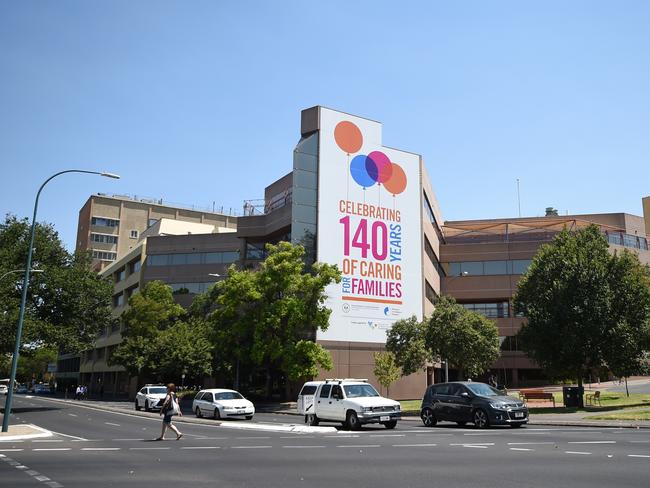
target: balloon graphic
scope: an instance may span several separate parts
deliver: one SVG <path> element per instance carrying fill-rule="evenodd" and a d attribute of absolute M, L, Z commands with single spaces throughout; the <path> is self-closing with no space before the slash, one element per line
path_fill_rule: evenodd
<path fill-rule="evenodd" d="M 356 183 L 364 188 L 370 187 L 375 184 L 375 179 L 370 175 L 367 169 L 368 166 L 367 161 L 368 157 L 365 155 L 356 155 L 352 160 L 350 164 L 350 172 L 353 178 Z"/>
<path fill-rule="evenodd" d="M 342 121 L 337 124 L 334 130 L 334 137 L 337 144 L 342 150 L 349 154 L 358 152 L 363 144 L 363 137 L 361 131 L 354 123 L 347 121 Z"/>
<path fill-rule="evenodd" d="M 379 183 L 384 183 L 389 180 L 392 174 L 392 164 L 387 155 L 380 151 L 373 151 L 368 156 L 368 161 L 366 163 L 366 167 L 371 177 Z"/>
<path fill-rule="evenodd" d="M 407 185 L 407 179 L 404 170 L 397 164 L 392 163 L 392 173 L 389 179 L 384 183 L 384 187 L 391 193 L 395 195 L 402 193 L 405 189 Z"/>

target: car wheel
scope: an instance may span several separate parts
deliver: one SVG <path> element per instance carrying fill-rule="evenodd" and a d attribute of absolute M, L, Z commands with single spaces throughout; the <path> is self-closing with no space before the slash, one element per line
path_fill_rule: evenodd
<path fill-rule="evenodd" d="M 140 407 L 138 402 L 136 398 L 135 403 L 135 409 L 136 411 L 140 411 L 141 409 L 141 407 Z"/>
<path fill-rule="evenodd" d="M 253 416 L 254 415 L 250 415 L 245 417 L 247 421 L 248 420 L 252 420 Z"/>
<path fill-rule="evenodd" d="M 485 411 L 481 409 L 474 410 L 473 419 L 474 426 L 480 429 L 487 428 L 489 425 L 489 420 L 487 415 Z"/>
<path fill-rule="evenodd" d="M 202 416 L 203 416 L 199 407 L 197 405 L 195 412 L 197 418 L 202 418 Z"/>
<path fill-rule="evenodd" d="M 148 401 L 145 401 L 145 405 L 144 407 L 146 412 L 150 412 L 151 410 L 150 406 Z"/>
<path fill-rule="evenodd" d="M 434 413 L 432 409 L 428 408 L 426 408 L 422 410 L 421 414 L 421 418 L 423 422 L 423 424 L 427 427 L 433 427 L 437 424 L 437 420 Z"/>
<path fill-rule="evenodd" d="M 349 430 L 351 430 L 355 431 L 360 429 L 361 425 L 357 416 L 356 412 L 352 411 L 348 411 L 346 419 L 346 424 Z"/>
<path fill-rule="evenodd" d="M 220 420 L 221 418 L 220 413 L 218 408 L 216 408 L 214 409 L 213 418 L 216 420 Z"/>
<path fill-rule="evenodd" d="M 458 421 L 457 423 L 456 421 L 457 425 L 462 427 L 466 425 L 466 422 L 464 421 Z"/>
<path fill-rule="evenodd" d="M 391 421 L 382 423 L 386 428 L 390 430 L 395 428 L 397 424 L 397 421 L 395 420 Z"/>
<path fill-rule="evenodd" d="M 309 414 L 305 416 L 306 420 L 306 424 L 310 426 L 317 426 L 319 425 L 319 421 L 318 417 L 314 414 Z"/>

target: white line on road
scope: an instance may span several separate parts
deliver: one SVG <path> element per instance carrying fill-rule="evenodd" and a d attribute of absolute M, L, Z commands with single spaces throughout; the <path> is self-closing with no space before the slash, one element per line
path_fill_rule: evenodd
<path fill-rule="evenodd" d="M 95 448 L 83 448 L 80 450 L 85 451 L 116 451 L 121 449 L 122 448 L 106 447 L 99 447 Z"/>
<path fill-rule="evenodd" d="M 287 446 L 282 446 L 283 448 L 292 449 L 300 449 L 319 448 L 324 448 L 327 446 L 317 445 L 285 445 Z"/>
<path fill-rule="evenodd" d="M 129 450 L 168 450 L 172 448 L 170 447 L 131 447 L 133 448 L 129 448 Z"/>
<path fill-rule="evenodd" d="M 507 445 L 549 445 L 556 444 L 553 442 L 509 442 L 511 443 L 507 443 Z"/>
<path fill-rule="evenodd" d="M 348 445 L 341 445 L 335 446 L 338 448 L 375 448 L 382 447 L 379 445 L 357 445 L 352 444 Z"/>
<path fill-rule="evenodd" d="M 453 443 L 449 445 L 452 446 L 493 446 L 496 444 L 492 443 Z"/>
<path fill-rule="evenodd" d="M 12 448 L 14 449 L 0 449 L 0 452 L 17 452 L 25 450 L 21 448 L 20 449 L 16 448 Z"/>
<path fill-rule="evenodd" d="M 614 444 L 617 442 L 615 441 L 611 441 L 607 440 L 609 441 L 569 441 L 568 444 Z"/>
<path fill-rule="evenodd" d="M 88 439 L 81 437 L 65 434 L 54 431 L 49 431 L 52 432 L 54 434 L 70 438 L 81 441 L 88 441 Z"/>
<path fill-rule="evenodd" d="M 271 448 L 274 446 L 232 446 L 231 449 L 260 449 Z"/>
<path fill-rule="evenodd" d="M 394 444 L 396 445 L 392 445 L 392 447 L 434 447 L 438 445 L 436 444 Z"/>
<path fill-rule="evenodd" d="M 368 437 L 405 437 L 405 434 L 372 434 Z"/>
<path fill-rule="evenodd" d="M 220 449 L 220 447 L 218 446 L 188 446 L 184 447 L 179 448 L 181 449 L 189 450 L 206 449 Z"/>
<path fill-rule="evenodd" d="M 515 451 L 534 451 L 533 449 L 523 448 L 509 448 L 510 450 Z"/>
<path fill-rule="evenodd" d="M 586 455 L 590 455 L 593 453 L 588 452 L 572 451 L 565 451 L 566 454 Z"/>
<path fill-rule="evenodd" d="M 650 458 L 650 455 L 637 455 L 631 454 L 627 456 L 629 457 L 640 458 Z"/>
<path fill-rule="evenodd" d="M 116 426 L 120 427 L 122 425 L 118 424 L 109 422 L 103 422 L 107 425 Z"/>
<path fill-rule="evenodd" d="M 77 417 L 77 415 L 72 413 L 68 413 L 69 416 L 73 417 Z"/>
<path fill-rule="evenodd" d="M 50 481 L 50 477 L 49 479 L 48 477 L 43 475 L 38 475 L 40 476 L 34 476 L 34 480 L 35 479 L 41 482 L 46 481 Z"/>
<path fill-rule="evenodd" d="M 35 448 L 31 450 L 34 451 L 68 451 L 72 449 L 70 448 Z"/>
<path fill-rule="evenodd" d="M 36 443 L 50 443 L 63 442 L 63 440 L 34 440 L 31 442 Z"/>

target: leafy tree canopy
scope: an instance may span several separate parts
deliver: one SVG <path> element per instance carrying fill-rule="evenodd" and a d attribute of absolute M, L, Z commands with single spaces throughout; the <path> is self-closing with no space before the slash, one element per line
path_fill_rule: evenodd
<path fill-rule="evenodd" d="M 542 367 L 553 376 L 575 377 L 581 385 L 582 378 L 590 371 L 606 365 L 616 374 L 625 375 L 643 372 L 645 355 L 650 341 L 650 273 L 647 266 L 642 266 L 636 255 L 625 251 L 621 254 L 609 252 L 607 242 L 596 225 L 574 232 L 562 231 L 551 244 L 541 247 L 527 272 L 519 282 L 514 306 L 528 318 L 520 332 L 522 348 Z"/>
<path fill-rule="evenodd" d="M 409 318 L 396 321 L 391 329 L 387 333 L 386 349 L 393 354 L 397 365 L 401 368 L 403 375 L 408 375 L 416 372 L 424 368 L 426 364 L 434 359 L 426 344 L 425 337 L 426 322 L 419 322 L 416 317 L 413 316 Z"/>
<path fill-rule="evenodd" d="M 26 307 L 22 343 L 31 348 L 38 347 L 61 348 L 69 352 L 80 351 L 92 344 L 100 330 L 111 323 L 111 308 L 112 286 L 108 280 L 100 278 L 91 268 L 91 260 L 87 253 L 69 254 L 64 247 L 52 225 L 37 223 L 34 243 L 33 267 L 44 272 L 31 274 Z M 25 269 L 29 241 L 30 225 L 27 219 L 20 220 L 9 214 L 0 225 L 0 276 L 9 271 Z M 4 277 L 0 283 L 0 353 L 13 352 L 22 288 L 22 273 L 11 273 Z"/>
<path fill-rule="evenodd" d="M 396 361 L 394 354 L 386 351 L 387 352 L 377 352 L 372 354 L 375 362 L 375 366 L 373 372 L 381 385 L 385 387 L 388 391 L 391 384 L 398 380 L 402 376 L 402 372 Z"/>

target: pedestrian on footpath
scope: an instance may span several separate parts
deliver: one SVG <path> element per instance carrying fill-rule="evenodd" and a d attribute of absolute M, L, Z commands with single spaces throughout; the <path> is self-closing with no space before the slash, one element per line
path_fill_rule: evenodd
<path fill-rule="evenodd" d="M 78 400 L 82 399 L 81 398 L 82 392 L 82 386 L 80 385 L 78 385 L 76 389 L 75 395 L 75 399 Z"/>
<path fill-rule="evenodd" d="M 164 440 L 167 428 L 169 428 L 177 434 L 176 440 L 180 440 L 184 435 L 172 424 L 172 416 L 177 415 L 182 416 L 182 414 L 175 391 L 176 391 L 176 387 L 174 383 L 167 384 L 167 394 L 160 411 L 160 415 L 164 415 L 163 419 L 161 436 L 155 440 L 159 441 Z"/>

